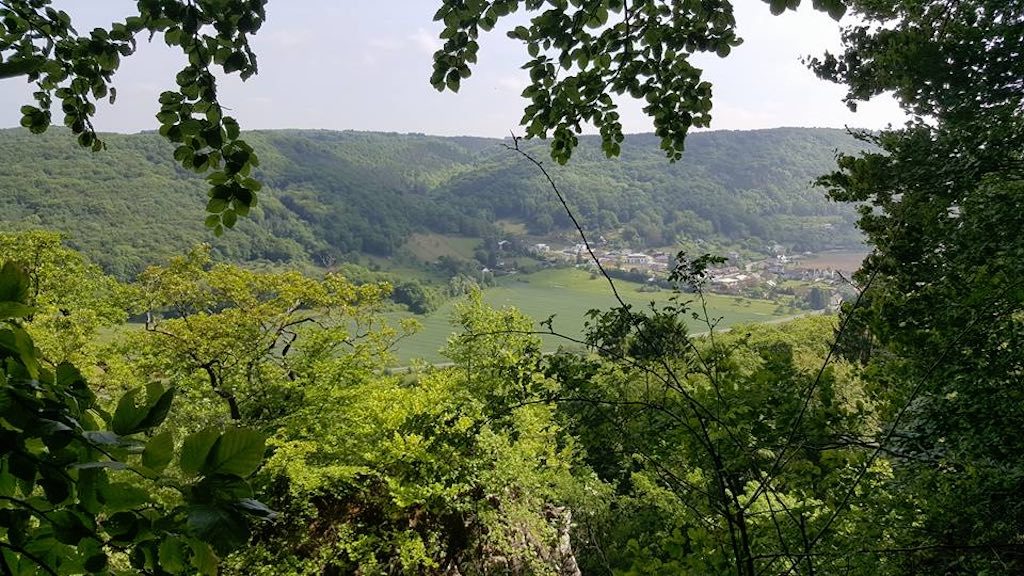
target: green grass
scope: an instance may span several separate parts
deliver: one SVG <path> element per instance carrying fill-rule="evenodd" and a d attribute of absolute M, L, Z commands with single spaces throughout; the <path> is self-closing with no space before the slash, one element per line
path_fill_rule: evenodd
<path fill-rule="evenodd" d="M 95 342 L 102 345 L 112 344 L 114 340 L 123 335 L 135 331 L 141 331 L 145 330 L 145 325 L 140 322 L 128 322 L 113 326 L 100 327 L 95 338 Z"/>
<path fill-rule="evenodd" d="M 555 314 L 553 326 L 557 332 L 573 337 L 581 336 L 586 312 L 591 309 L 608 309 L 616 303 L 604 278 L 591 279 L 589 273 L 574 269 L 549 269 L 534 274 L 503 277 L 499 286 L 485 290 L 483 295 L 485 302 L 494 307 L 513 306 L 537 321 L 542 321 Z M 438 310 L 428 315 L 415 317 L 422 323 L 422 331 L 401 341 L 396 349 L 398 365 L 409 365 L 415 358 L 436 363 L 445 360 L 438 352 L 451 334 L 456 332 L 449 322 L 458 299 L 447 302 Z M 707 297 L 711 315 L 724 317 L 718 327 L 722 328 L 739 323 L 755 323 L 779 320 L 794 316 L 792 312 L 783 309 L 775 302 L 712 294 Z M 664 302 L 673 294 L 669 291 L 646 293 L 639 292 L 639 284 L 617 280 L 616 284 L 625 302 L 641 307 L 652 301 Z M 144 329 L 141 324 L 131 323 L 102 330 L 97 339 L 105 343 L 125 332 Z M 572 345 L 572 343 L 554 336 L 544 336 L 545 349 L 552 352 L 560 345 Z M 400 319 L 413 316 L 406 312 L 390 312 L 385 315 L 396 324 Z M 696 332 L 707 331 L 705 324 L 692 323 L 690 328 Z"/>
<path fill-rule="evenodd" d="M 500 229 L 509 234 L 522 236 L 527 234 L 528 230 L 526 224 L 518 220 L 504 219 L 500 219 L 494 222 Z"/>
<path fill-rule="evenodd" d="M 848 273 L 858 270 L 867 254 L 866 250 L 864 251 L 835 251 L 816 254 L 800 261 L 800 266 L 810 268 L 831 268 Z"/>
<path fill-rule="evenodd" d="M 454 236 L 435 234 L 418 233 L 412 235 L 402 248 L 421 262 L 434 262 L 442 256 L 449 256 L 469 260 L 473 260 L 475 248 L 480 244 L 480 239 L 473 237 Z"/>
<path fill-rule="evenodd" d="M 581 335 L 586 312 L 592 308 L 606 309 L 616 304 L 606 281 L 602 278 L 591 279 L 589 273 L 573 269 L 544 270 L 530 275 L 505 277 L 500 286 L 485 290 L 484 301 L 495 307 L 513 306 L 540 322 L 555 314 L 553 327 L 557 332 L 574 337 Z M 418 317 L 424 327 L 420 332 L 400 343 L 397 352 L 399 364 L 407 364 L 414 359 L 422 359 L 432 363 L 444 360 L 437 352 L 454 331 L 449 322 L 456 301 L 451 301 L 429 315 Z M 707 296 L 710 314 L 723 317 L 718 329 L 739 323 L 756 323 L 783 319 L 793 315 L 778 311 L 778 304 L 770 301 L 711 294 Z M 643 306 L 652 301 L 664 302 L 673 294 L 669 291 L 646 293 L 639 292 L 639 284 L 617 281 L 616 285 L 625 301 L 636 306 Z M 553 336 L 545 338 L 545 349 L 554 350 L 560 344 L 569 344 L 565 340 Z M 696 332 L 706 331 L 706 326 L 693 322 L 690 328 Z M 408 314 L 393 314 L 395 320 Z"/>

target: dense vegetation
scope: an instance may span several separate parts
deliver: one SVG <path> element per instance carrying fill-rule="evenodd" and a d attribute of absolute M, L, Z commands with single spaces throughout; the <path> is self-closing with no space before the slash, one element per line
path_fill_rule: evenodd
<path fill-rule="evenodd" d="M 236 233 L 211 240 L 201 223 L 205 181 L 174 164 L 170 149 L 156 134 L 106 135 L 107 149 L 84 155 L 67 135 L 59 132 L 36 136 L 15 130 L 0 131 L 0 151 L 6 162 L 0 174 L 0 224 L 19 229 L 38 227 L 66 232 L 70 243 L 117 277 L 132 278 L 144 268 L 209 239 L 220 257 L 225 260 L 333 264 L 359 253 L 386 256 L 399 254 L 413 232 L 426 231 L 475 237 L 495 237 L 497 218 L 527 223 L 535 235 L 570 231 L 564 212 L 536 173 L 498 140 L 327 131 L 279 131 L 251 133 L 246 138 L 260 153 L 261 165 L 256 173 L 265 185 L 260 202 L 249 218 L 238 221 Z M 694 135 L 684 163 L 665 163 L 652 136 L 634 136 L 620 161 L 604 161 L 594 139 L 586 139 L 574 163 L 555 172 L 587 229 L 635 246 L 672 246 L 678 239 L 708 239 L 761 249 L 776 242 L 803 250 L 858 245 L 859 237 L 852 224 L 856 214 L 850 207 L 826 201 L 810 182 L 830 167 L 835 151 L 854 152 L 859 144 L 840 130 L 780 129 L 748 132 L 717 132 Z M 748 160 L 741 166 L 732 161 L 740 155 Z"/>
<path fill-rule="evenodd" d="M 1023 90 L 1024 3 L 1017 0 L 816 0 L 813 5 L 837 17 L 850 7 L 859 19 L 843 33 L 843 51 L 810 62 L 817 75 L 846 85 L 850 105 L 890 90 L 913 117 L 904 127 L 859 136 L 871 149 L 838 157 L 838 168 L 820 180 L 835 200 L 860 204 L 858 225 L 874 249 L 857 278 L 859 293 L 840 315 L 716 333 L 702 291 L 715 256 L 678 257 L 670 278 L 679 290 L 672 299 L 644 307 L 620 305 L 589 312 L 583 338 L 565 338 L 573 348 L 545 356 L 531 321 L 513 309 L 491 310 L 473 290 L 452 317 L 460 331 L 444 348 L 452 366 L 423 366 L 400 376 L 383 372 L 392 344 L 414 326 L 388 327 L 379 320 L 388 284 L 215 262 L 203 245 L 145 270 L 130 284 L 109 276 L 47 232 L 4 234 L 0 245 L 0 272 L 0 569 L 5 574 L 581 574 L 1019 574 L 1024 572 L 1024 460 L 1021 456 L 1024 357 Z M 435 86 L 456 90 L 475 61 L 478 35 L 522 5 L 535 16 L 511 35 L 526 43 L 532 81 L 525 121 L 532 136 L 553 131 L 552 155 L 587 159 L 576 133 L 583 121 L 599 126 L 604 154 L 624 152 L 611 93 L 645 96 L 663 150 L 675 158 L 690 127 L 706 123 L 711 91 L 686 59 L 693 51 L 727 53 L 738 42 L 729 1 L 445 0 L 440 11 L 446 44 L 436 57 Z M 57 96 L 80 145 L 95 145 L 89 97 L 100 98 L 135 32 L 160 32 L 190 56 L 176 92 L 164 93 L 160 121 L 180 165 L 211 171 L 207 225 L 222 233 L 253 205 L 255 157 L 216 103 L 212 65 L 247 74 L 255 69 L 246 38 L 263 20 L 263 2 L 139 1 L 139 18 L 82 39 L 45 0 L 1 2 L 0 75 L 27 76 L 39 84 L 38 105 L 24 108 L 25 126 L 39 132 L 50 123 L 50 97 Z M 303 221 L 331 218 L 318 188 L 363 184 L 359 161 L 337 174 L 317 147 L 299 145 L 292 152 L 319 159 L 324 175 L 266 171 L 272 185 L 306 187 Z M 443 179 L 413 170 L 391 193 L 419 181 L 423 199 L 452 193 L 474 176 L 453 168 Z M 130 314 L 145 318 L 145 330 L 100 337 Z M 335 250 L 385 250 L 390 232 L 358 247 L 324 243 Z M 465 213 L 471 219 L 500 214 L 493 201 Z M 395 239 L 419 225 L 406 219 L 395 224 Z M 707 334 L 691 336 L 688 320 L 705 323 Z M 775 13 L 800 2 L 769 0 Z"/>
<path fill-rule="evenodd" d="M 121 284 L 60 245 L 56 234 L 3 236 L 3 259 L 32 246 L 38 258 L 4 303 L 10 331 L 38 340 L 39 351 L 3 344 L 24 365 L 58 358 L 63 405 L 43 409 L 59 425 L 29 427 L 44 444 L 16 444 L 4 464 L 20 483 L 5 492 L 8 546 L 2 560 L 31 574 L 48 565 L 59 573 L 101 569 L 213 573 L 216 560 L 227 573 L 572 573 L 570 565 L 591 571 L 717 571 L 732 560 L 727 548 L 738 521 L 745 526 L 744 551 L 770 563 L 779 550 L 798 545 L 834 511 L 850 512 L 866 502 L 839 503 L 835 495 L 865 457 L 853 447 L 823 448 L 846 434 L 870 433 L 872 407 L 856 374 L 845 362 L 831 366 L 801 427 L 785 425 L 801 409 L 804 389 L 813 381 L 833 325 L 826 317 L 776 328 L 752 328 L 721 339 L 690 339 L 676 319 L 692 308 L 681 300 L 649 317 L 616 310 L 593 317 L 586 338 L 591 353 L 544 356 L 531 320 L 514 310 L 486 308 L 477 293 L 465 300 L 452 319 L 460 333 L 443 350 L 452 367 L 428 368 L 400 377 L 381 374 L 390 346 L 403 333 L 378 320 L 387 285 L 353 285 L 335 274 L 318 281 L 293 272 L 256 272 L 228 264 L 212 264 L 204 247 L 145 271 L 137 283 Z M 764 491 L 756 484 L 775 457 L 771 447 L 796 437 L 804 447 L 789 453 L 777 473 L 787 484 Z M 129 312 L 146 316 L 146 330 L 125 332 L 112 340 L 95 337 L 104 326 L 116 326 Z M 868 518 L 858 511 L 847 516 L 828 545 L 847 547 Z M 78 424 L 89 389 L 101 390 L 92 409 L 112 423 L 114 433 L 94 431 L 104 420 Z M 798 509 L 780 530 L 763 513 L 774 505 Z M 56 460 L 74 464 L 60 491 L 51 488 Z M 148 485 L 162 472 L 164 488 L 181 482 L 185 503 Z M 14 538 L 33 512 L 53 524 Z M 258 464 L 265 436 L 268 458 L 249 482 L 243 480 Z M 92 384 L 88 388 L 66 361 L 81 366 Z M 20 399 L 4 417 L 9 422 L 24 409 Z M 27 382 L 15 368 L 8 368 L 8 382 Z M 254 525 L 237 514 L 273 517 Z M 231 555 L 253 530 L 255 543 Z M 632 321 L 659 329 L 635 334 Z M 111 476 L 95 488 L 94 469 Z M 27 470 L 21 462 L 29 456 L 43 463 Z M 879 468 L 871 482 L 885 482 L 887 472 Z M 46 499 L 32 495 L 37 477 Z M 156 378 L 144 394 L 134 387 Z M 758 408 L 772 405 L 770 421 Z M 250 498 L 256 493 L 276 512 Z M 171 452 L 182 437 L 180 459 Z"/>

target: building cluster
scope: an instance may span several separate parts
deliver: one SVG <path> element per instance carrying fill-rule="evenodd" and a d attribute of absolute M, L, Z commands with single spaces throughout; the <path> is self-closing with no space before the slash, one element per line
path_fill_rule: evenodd
<path fill-rule="evenodd" d="M 803 266 L 799 255 L 789 256 L 782 253 L 781 247 L 774 247 L 772 256 L 756 260 L 744 261 L 739 253 L 730 253 L 725 263 L 710 270 L 709 290 L 716 293 L 739 294 L 760 288 L 771 289 L 786 281 L 797 281 L 820 284 L 824 286 L 837 287 L 843 280 L 840 273 L 830 268 Z M 608 249 L 597 247 L 592 249 L 596 258 L 605 269 L 616 269 L 649 273 L 652 279 L 665 274 L 673 265 L 673 256 L 663 251 L 649 253 L 627 249 Z M 586 245 L 578 244 L 561 248 L 554 248 L 547 244 L 537 243 L 529 247 L 529 251 L 537 257 L 548 261 L 575 264 L 585 264 L 591 261 Z"/>
<path fill-rule="evenodd" d="M 747 262 L 742 266 L 726 265 L 712 269 L 710 281 L 712 288 L 719 292 L 738 292 L 743 289 L 764 284 L 770 287 L 775 287 L 781 282 L 787 280 L 835 285 L 842 281 L 842 275 L 834 269 L 803 266 L 799 257 L 777 256 L 769 258 Z"/>
<path fill-rule="evenodd" d="M 594 255 L 604 268 L 658 272 L 664 272 L 670 268 L 671 256 L 665 252 L 654 252 L 650 254 L 628 249 L 607 249 L 598 247 L 593 249 Z M 553 249 L 547 244 L 538 243 L 530 246 L 530 252 L 542 259 L 572 263 L 584 263 L 592 260 L 585 244 L 580 243 L 561 249 Z"/>

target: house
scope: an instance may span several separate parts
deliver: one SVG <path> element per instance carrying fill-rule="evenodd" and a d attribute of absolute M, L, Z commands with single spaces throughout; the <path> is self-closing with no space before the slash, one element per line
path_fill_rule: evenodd
<path fill-rule="evenodd" d="M 651 261 L 651 257 L 645 254 L 641 253 L 633 253 L 629 254 L 625 257 L 625 261 L 627 264 L 638 265 L 648 265 Z"/>

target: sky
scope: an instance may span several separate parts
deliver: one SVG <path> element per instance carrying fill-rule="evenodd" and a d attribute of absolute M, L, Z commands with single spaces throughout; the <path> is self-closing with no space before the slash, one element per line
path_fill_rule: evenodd
<path fill-rule="evenodd" d="M 259 74 L 243 83 L 235 76 L 222 79 L 220 100 L 245 129 L 309 128 L 502 137 L 516 131 L 526 101 L 519 96 L 528 79 L 520 67 L 527 59 L 524 45 L 503 34 L 522 13 L 482 39 L 478 63 L 458 94 L 437 92 L 429 85 L 433 52 L 440 46 L 438 25 L 431 21 L 439 2 L 424 0 L 269 0 L 266 23 L 252 42 L 259 59 Z M 901 123 L 905 117 L 892 99 L 884 95 L 850 112 L 842 101 L 843 88 L 817 79 L 799 60 L 840 46 L 838 23 L 811 9 L 807 0 L 799 11 L 773 17 L 762 0 L 735 0 L 738 33 L 745 41 L 726 58 L 704 54 L 693 61 L 714 85 L 712 129 L 753 129 L 783 126 L 880 128 Z M 161 91 L 175 87 L 174 76 L 184 63 L 182 55 L 165 46 L 159 36 L 151 43 L 142 41 L 136 54 L 124 60 L 114 79 L 119 94 L 115 105 L 101 104 L 94 123 L 100 131 L 129 132 L 156 129 L 157 98 Z M 59 0 L 54 4 L 70 13 L 80 33 L 122 19 L 134 8 L 132 0 Z M 0 127 L 18 126 L 20 105 L 30 103 L 33 86 L 20 79 L 0 80 Z M 652 125 L 642 112 L 642 104 L 625 97 L 620 102 L 625 132 L 651 132 Z"/>

